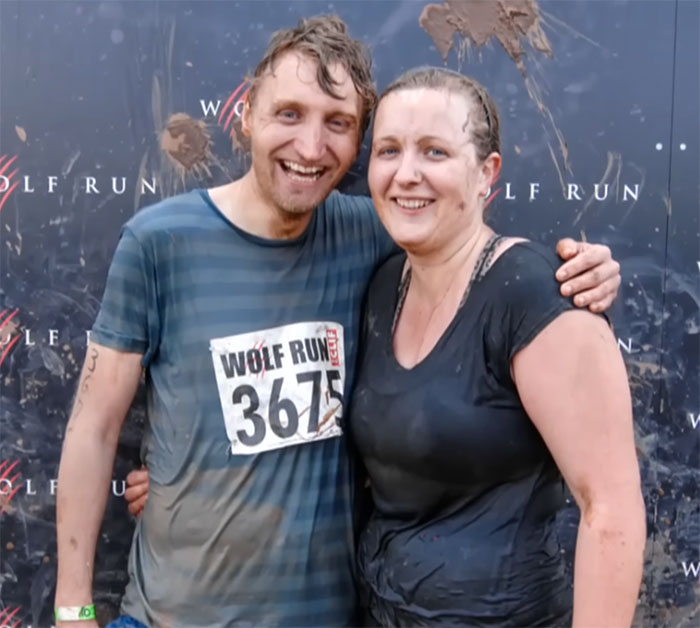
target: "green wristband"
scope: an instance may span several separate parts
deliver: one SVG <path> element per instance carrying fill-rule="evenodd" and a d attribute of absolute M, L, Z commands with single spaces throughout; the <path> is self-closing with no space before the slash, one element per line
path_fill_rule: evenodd
<path fill-rule="evenodd" d="M 69 607 L 63 606 L 55 608 L 55 617 L 57 621 L 84 621 L 96 619 L 96 610 L 94 604 L 83 606 L 71 606 Z"/>

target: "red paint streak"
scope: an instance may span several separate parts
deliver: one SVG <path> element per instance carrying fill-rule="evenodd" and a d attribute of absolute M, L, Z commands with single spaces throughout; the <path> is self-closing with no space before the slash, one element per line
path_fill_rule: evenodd
<path fill-rule="evenodd" d="M 2 507 L 2 509 L 0 509 L 0 515 L 4 514 L 6 508 L 10 503 L 19 490 L 21 489 L 23 485 L 18 485 L 18 486 L 14 488 L 12 492 L 7 496 Z"/>
<path fill-rule="evenodd" d="M 232 121 L 235 116 L 237 104 L 242 101 L 245 101 L 250 90 L 250 86 L 236 102 L 233 107 L 228 117 L 224 126 L 224 131 L 228 130 L 228 126 Z M 233 125 L 231 128 L 231 132 L 233 132 Z"/>
<path fill-rule="evenodd" d="M 6 479 L 9 474 L 15 469 L 19 463 L 21 461 L 17 460 L 9 466 L 3 473 L 0 477 L 0 481 Z M 1 465 L 0 463 L 0 470 L 2 470 L 5 465 L 9 462 L 9 460 L 5 460 Z"/>
<path fill-rule="evenodd" d="M 227 101 L 222 109 L 218 123 L 221 124 L 227 109 L 234 101 L 236 97 L 243 88 L 247 83 L 247 80 L 241 83 L 231 95 Z M 235 110 L 235 104 L 234 106 L 234 112 Z"/>
<path fill-rule="evenodd" d="M 498 188 L 486 199 L 484 204 L 484 208 L 488 207 L 488 206 L 502 190 L 502 188 Z"/>
<path fill-rule="evenodd" d="M 7 163 L 0 170 L 0 175 L 3 175 L 8 167 L 10 167 L 18 157 L 17 154 L 7 161 Z M 2 155 L 2 157 L 0 157 L 0 163 L 5 159 L 6 155 Z"/>
<path fill-rule="evenodd" d="M 14 162 L 17 158 L 17 154 L 6 162 L 0 170 L 0 176 L 6 176 L 8 183 L 19 171 L 19 169 L 15 169 L 8 175 L 3 175 L 6 171 Z M 0 192 L 0 194 L 4 195 L 0 201 L 0 212 L 1 212 L 6 202 L 19 184 L 18 180 L 6 190 Z M 0 164 L 8 156 L 2 155 L 0 158 Z"/>
<path fill-rule="evenodd" d="M 4 480 L 8 481 L 10 485 L 14 487 L 10 493 L 6 495 L 2 495 L 2 507 L 0 510 L 0 515 L 4 514 L 5 510 L 19 490 L 23 487 L 23 483 L 16 486 L 14 485 L 21 476 L 21 472 L 16 473 L 12 478 L 8 479 L 8 477 L 21 461 L 16 460 L 6 468 L 0 476 L 0 480 Z M 1 471 L 9 462 L 9 460 L 4 460 L 0 466 Z"/>
<path fill-rule="evenodd" d="M 6 324 L 10 322 L 19 312 L 19 308 L 17 308 L 7 319 L 0 324 L 0 331 L 4 328 Z M 3 311 L 4 312 L 0 315 L 0 319 L 7 311 L 7 309 Z"/>
<path fill-rule="evenodd" d="M 10 351 L 15 346 L 22 336 L 18 335 L 9 343 L 5 350 L 0 357 L 0 367 L 1 367 Z"/>
<path fill-rule="evenodd" d="M 10 622 L 14 617 L 21 609 L 23 607 L 19 606 L 13 610 L 9 607 L 4 610 L 0 614 L 0 619 L 3 622 L 0 624 L 0 628 L 10 627 Z M 12 623 L 12 628 L 18 626 L 21 620 L 17 620 L 13 625 Z M 3 617 L 7 611 L 10 611 L 9 614 Z"/>

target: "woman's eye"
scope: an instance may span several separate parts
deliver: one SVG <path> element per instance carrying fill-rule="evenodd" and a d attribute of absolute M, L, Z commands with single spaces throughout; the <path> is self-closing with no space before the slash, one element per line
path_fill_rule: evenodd
<path fill-rule="evenodd" d="M 448 154 L 443 150 L 438 148 L 430 148 L 428 151 L 429 156 L 432 157 L 444 157 Z"/>
<path fill-rule="evenodd" d="M 297 112 L 293 110 L 282 110 L 277 114 L 281 117 L 288 120 L 293 120 L 297 118 L 298 116 Z"/>
<path fill-rule="evenodd" d="M 378 150 L 377 154 L 380 156 L 392 156 L 398 153 L 398 149 L 394 148 L 382 148 Z"/>

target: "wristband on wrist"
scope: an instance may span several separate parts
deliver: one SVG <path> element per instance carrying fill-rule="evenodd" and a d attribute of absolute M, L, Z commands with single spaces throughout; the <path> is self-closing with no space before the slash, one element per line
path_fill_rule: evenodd
<path fill-rule="evenodd" d="M 94 603 L 89 605 L 81 606 L 63 606 L 55 608 L 55 617 L 57 621 L 84 621 L 96 619 L 96 611 Z"/>

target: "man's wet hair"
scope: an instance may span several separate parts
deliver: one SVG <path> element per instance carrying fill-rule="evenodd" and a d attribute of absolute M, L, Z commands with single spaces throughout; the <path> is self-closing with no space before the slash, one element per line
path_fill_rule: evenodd
<path fill-rule="evenodd" d="M 372 62 L 370 52 L 363 42 L 349 36 L 347 24 L 337 15 L 321 15 L 300 20 L 296 27 L 280 30 L 274 33 L 263 58 L 256 68 L 251 79 L 251 87 L 248 96 L 250 103 L 254 104 L 255 95 L 261 79 L 269 70 L 274 71 L 275 62 L 286 52 L 294 51 L 312 58 L 317 64 L 317 81 L 322 90 L 333 98 L 342 98 L 337 91 L 338 82 L 333 79 L 330 68 L 338 63 L 344 67 L 350 77 L 361 100 L 360 133 L 360 140 L 368 128 L 370 117 L 377 103 L 377 93 L 372 74 Z"/>

